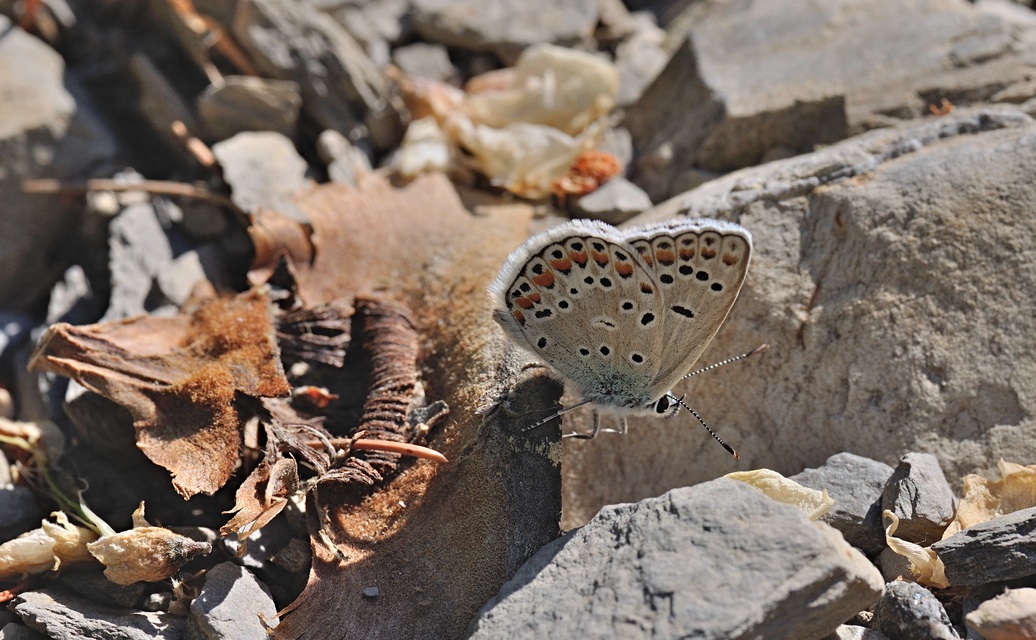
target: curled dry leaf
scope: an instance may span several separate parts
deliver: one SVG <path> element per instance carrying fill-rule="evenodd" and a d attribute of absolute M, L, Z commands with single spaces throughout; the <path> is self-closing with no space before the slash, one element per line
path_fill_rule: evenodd
<path fill-rule="evenodd" d="M 935 588 L 946 588 L 950 586 L 945 574 L 945 566 L 934 550 L 893 536 L 899 524 L 899 518 L 891 511 L 885 510 L 882 515 L 889 523 L 886 527 L 886 542 L 890 549 L 899 555 L 905 557 L 909 562 L 913 577 L 919 584 Z"/>
<path fill-rule="evenodd" d="M 267 524 L 282 511 L 291 495 L 298 490 L 299 481 L 296 461 L 291 457 L 278 458 L 272 464 L 268 455 L 257 466 L 237 491 L 235 507 L 228 513 L 236 513 L 220 530 L 223 536 L 235 535 L 238 540 L 243 540 Z M 240 552 L 244 553 L 245 547 L 241 546 Z"/>
<path fill-rule="evenodd" d="M 801 485 L 770 469 L 759 469 L 750 471 L 728 473 L 725 477 L 743 482 L 757 489 L 774 500 L 797 507 L 803 511 L 810 520 L 816 520 L 828 512 L 834 504 L 834 500 L 827 494 L 826 490 L 818 491 Z"/>
<path fill-rule="evenodd" d="M 43 521 L 41 527 L 21 535 L 0 545 L 0 579 L 14 578 L 27 574 L 37 574 L 52 570 L 57 570 L 63 566 L 92 562 L 93 558 L 87 550 L 87 544 L 97 539 L 97 534 L 88 529 L 71 524 L 63 512 L 56 512 L 52 514 L 56 522 Z"/>
<path fill-rule="evenodd" d="M 74 379 L 85 387 L 126 407 L 134 418 L 138 446 L 151 460 L 172 472 L 174 488 L 186 498 L 200 492 L 211 493 L 223 486 L 233 473 L 238 460 L 244 419 L 238 412 L 237 394 L 259 398 L 289 395 L 291 389 L 284 376 L 274 336 L 269 305 L 264 293 L 253 290 L 231 298 L 209 302 L 192 315 L 169 318 L 142 317 L 81 327 L 60 323 L 49 328 L 30 360 L 31 371 L 51 371 Z"/>
<path fill-rule="evenodd" d="M 998 464 L 1001 477 L 997 479 L 989 479 L 972 473 L 964 477 L 964 491 L 953 520 L 941 536 L 943 540 L 970 527 L 1003 515 L 1036 506 L 1036 465 L 1023 466 L 1001 460 Z M 950 586 L 944 574 L 944 567 L 934 550 L 903 540 L 892 537 L 898 524 L 898 518 L 887 509 L 883 516 L 893 521 L 886 530 L 886 542 L 893 551 L 909 560 L 918 583 L 938 588 Z"/>
<path fill-rule="evenodd" d="M 943 535 L 944 539 L 964 529 L 999 516 L 1036 506 L 1036 465 L 1023 466 L 1001 460 L 998 464 L 1001 479 L 990 479 L 974 474 L 966 475 L 963 480 L 964 490 L 953 520 Z"/>
<path fill-rule="evenodd" d="M 212 551 L 209 542 L 199 542 L 165 528 L 148 525 L 143 517 L 143 501 L 133 515 L 134 529 L 103 537 L 87 545 L 88 552 L 105 566 L 104 575 L 113 583 L 125 585 L 141 582 L 157 582 L 171 577 L 194 556 Z"/>

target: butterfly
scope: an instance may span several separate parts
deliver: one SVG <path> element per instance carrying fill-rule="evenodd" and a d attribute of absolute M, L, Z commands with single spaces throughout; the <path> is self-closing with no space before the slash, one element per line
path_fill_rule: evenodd
<path fill-rule="evenodd" d="M 514 342 L 558 373 L 581 401 L 532 427 L 579 406 L 590 405 L 595 409 L 593 434 L 599 432 L 598 411 L 616 414 L 625 422 L 625 416 L 675 414 L 682 405 L 701 419 L 671 391 L 676 382 L 700 372 L 690 370 L 725 320 L 746 278 L 752 251 L 752 238 L 747 229 L 734 223 L 708 219 L 680 218 L 621 230 L 598 221 L 573 220 L 532 237 L 510 255 L 489 290 L 494 304 L 494 318 Z M 744 358 L 764 350 L 765 346 L 710 367 Z M 737 454 L 709 429 L 729 452 Z"/>

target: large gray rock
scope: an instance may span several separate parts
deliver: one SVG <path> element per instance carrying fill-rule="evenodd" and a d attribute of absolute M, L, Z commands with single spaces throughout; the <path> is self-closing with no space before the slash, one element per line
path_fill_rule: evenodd
<path fill-rule="evenodd" d="M 351 35 L 330 16 L 303 2 L 280 2 L 276 0 L 244 0 L 238 6 L 234 24 L 234 34 L 251 55 L 253 61 L 263 74 L 273 78 L 295 81 L 301 89 L 304 111 L 323 128 L 336 129 L 355 141 L 364 140 L 377 149 L 385 150 L 394 146 L 402 137 L 404 107 L 375 65 Z"/>
<path fill-rule="evenodd" d="M 168 613 L 133 611 L 98 604 L 59 588 L 48 588 L 42 590 L 25 592 L 15 597 L 11 604 L 14 611 L 28 627 L 49 637 L 65 640 L 94 640 L 98 638 L 117 638 L 127 640 L 181 640 L 185 624 L 184 619 Z"/>
<path fill-rule="evenodd" d="M 935 456 L 927 453 L 908 453 L 900 460 L 882 495 L 882 510 L 892 511 L 899 519 L 899 525 L 896 530 L 896 537 L 927 546 L 941 539 L 944 531 L 949 525 L 955 513 L 955 497 Z"/>
<path fill-rule="evenodd" d="M 1000 101 L 1017 102 L 1035 93 L 1029 73 L 1036 60 L 1036 24 L 961 0 L 862 0 L 819 4 L 805 0 L 775 3 L 693 3 L 686 18 L 671 28 L 670 38 L 688 36 L 665 69 L 626 118 L 640 155 L 634 178 L 656 202 L 687 188 L 696 170 L 727 171 L 756 164 L 763 158 L 805 152 L 852 134 L 922 116 L 945 97 L 958 107 Z"/>
<path fill-rule="evenodd" d="M 301 222 L 307 222 L 306 218 L 294 201 L 294 197 L 313 186 L 307 177 L 308 165 L 298 153 L 292 141 L 282 134 L 271 132 L 248 132 L 238 134 L 213 146 L 213 152 L 220 164 L 226 182 L 231 186 L 233 202 L 244 211 L 255 213 L 260 209 L 270 209 Z"/>
<path fill-rule="evenodd" d="M 248 640 L 267 636 L 262 620 L 272 627 L 277 625 L 277 609 L 266 586 L 257 580 L 250 571 L 231 562 L 223 562 L 206 573 L 205 583 L 198 597 L 192 601 L 185 636 L 188 640 Z"/>
<path fill-rule="evenodd" d="M 570 46 L 591 35 L 598 18 L 597 3 L 593 0 L 572 0 L 552 1 L 517 0 L 489 2 L 478 0 L 414 0 L 412 18 L 415 30 L 427 40 L 462 49 L 493 52 L 508 64 L 513 63 L 524 49 L 531 45 L 543 42 Z"/>
<path fill-rule="evenodd" d="M 717 361 L 767 341 L 770 351 L 700 377 L 677 389 L 708 423 L 741 453 L 741 468 L 768 467 L 790 475 L 845 450 L 890 464 L 920 443 L 935 456 L 951 482 L 999 459 L 1036 460 L 1036 374 L 1036 357 L 1027 336 L 1036 335 L 1036 318 L 1029 312 L 1036 295 L 1036 272 L 1024 265 L 1036 264 L 1036 184 L 1029 178 L 1036 163 L 1036 124 L 1021 111 L 998 108 L 952 114 L 862 135 L 814 153 L 736 172 L 662 204 L 628 222 L 633 224 L 685 215 L 736 219 L 754 234 L 753 262 L 740 298 L 699 364 Z M 604 504 L 633 500 L 715 477 L 738 467 L 685 413 L 674 419 L 633 419 L 626 438 L 607 434 L 589 442 L 565 441 L 566 525 L 583 523 Z M 566 414 L 565 431 L 589 429 L 589 411 Z"/>
<path fill-rule="evenodd" d="M 731 480 L 723 479 L 674 491 L 639 503 L 606 507 L 588 525 L 542 548 L 488 604 L 472 624 L 470 638 L 702 638 L 823 638 L 854 614 L 874 604 L 884 586 L 876 569 L 827 525 L 810 522 L 800 510 L 768 499 L 755 489 Z"/>
<path fill-rule="evenodd" d="M 934 594 L 924 587 L 914 582 L 898 581 L 889 583 L 874 609 L 873 628 L 886 636 L 895 640 L 959 640 L 959 635 L 953 627 L 946 610 Z"/>
<path fill-rule="evenodd" d="M 878 554 L 886 546 L 881 513 L 881 501 L 882 491 L 893 472 L 892 466 L 849 453 L 838 453 L 829 458 L 818 468 L 805 470 L 789 478 L 807 487 L 818 490 L 826 490 L 834 502 L 833 507 L 821 519 L 840 531 L 849 543 L 870 555 Z"/>
<path fill-rule="evenodd" d="M 945 566 L 945 575 L 951 585 L 979 585 L 992 582 L 1002 582 L 1036 575 L 1036 506 L 1008 514 L 972 526 L 932 545 L 933 549 Z"/>
<path fill-rule="evenodd" d="M 70 255 L 70 243 L 81 217 L 56 197 L 23 193 L 22 180 L 36 178 L 83 178 L 105 168 L 114 153 L 112 138 L 85 103 L 85 98 L 74 85 L 66 86 L 65 67 L 60 55 L 49 46 L 15 26 L 0 14 L 0 123 L 0 277 L 0 300 L 5 310 L 26 309 L 40 301 L 63 272 Z"/>

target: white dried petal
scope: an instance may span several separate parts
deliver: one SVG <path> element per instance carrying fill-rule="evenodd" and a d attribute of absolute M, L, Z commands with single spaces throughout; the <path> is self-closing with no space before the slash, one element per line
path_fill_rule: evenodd
<path fill-rule="evenodd" d="M 195 555 L 211 552 L 211 543 L 196 541 L 161 527 L 144 526 L 104 537 L 88 545 L 89 552 L 106 566 L 104 574 L 113 583 L 124 585 L 140 582 L 154 582 L 163 580 L 172 576 Z"/>
<path fill-rule="evenodd" d="M 725 477 L 743 482 L 758 489 L 773 500 L 795 506 L 804 511 L 810 520 L 816 520 L 828 512 L 834 504 L 834 500 L 827 494 L 826 490 L 817 490 L 805 487 L 783 476 L 777 472 L 769 469 L 759 469 L 750 471 L 729 473 Z"/>

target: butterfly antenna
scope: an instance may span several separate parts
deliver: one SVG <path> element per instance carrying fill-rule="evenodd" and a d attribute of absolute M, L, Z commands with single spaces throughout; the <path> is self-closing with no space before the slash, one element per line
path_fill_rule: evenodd
<path fill-rule="evenodd" d="M 684 402 L 682 398 L 677 398 L 669 394 L 670 399 L 676 402 L 680 406 L 688 410 L 711 435 L 722 446 L 732 455 L 734 456 L 735 460 L 740 460 L 739 455 L 735 449 L 729 445 L 712 430 L 704 421 L 697 412 Z M 750 353 L 743 356 L 737 358 L 747 357 Z M 733 357 L 731 360 L 738 359 Z"/>
<path fill-rule="evenodd" d="M 525 432 L 531 431 L 564 414 L 590 403 L 590 400 L 584 400 L 580 402 L 568 407 L 561 409 L 558 411 L 528 427 L 527 427 L 521 431 Z"/>
<path fill-rule="evenodd" d="M 688 373 L 680 379 L 686 379 L 692 376 L 738 361 L 746 359 L 752 356 L 767 350 L 769 346 L 766 342 L 758 347 L 751 351 L 732 357 L 726 359 Z"/>

